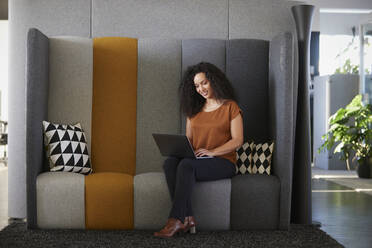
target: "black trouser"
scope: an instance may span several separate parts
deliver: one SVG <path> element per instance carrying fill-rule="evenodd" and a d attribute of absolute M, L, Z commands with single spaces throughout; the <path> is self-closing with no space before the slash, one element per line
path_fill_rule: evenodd
<path fill-rule="evenodd" d="M 217 157 L 210 159 L 193 159 L 187 158 L 181 159 L 173 157 L 170 157 L 165 160 L 163 167 L 171 198 L 173 203 L 169 218 L 177 218 L 183 223 L 186 216 L 193 216 L 193 213 L 191 203 L 191 194 L 196 181 L 209 181 L 233 177 L 236 173 L 235 165 L 230 161 L 226 159 Z"/>

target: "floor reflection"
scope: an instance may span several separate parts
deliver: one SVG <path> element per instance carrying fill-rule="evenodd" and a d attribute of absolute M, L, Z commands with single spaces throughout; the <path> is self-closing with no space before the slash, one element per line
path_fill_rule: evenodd
<path fill-rule="evenodd" d="M 368 195 L 363 192 L 358 192 L 350 188 L 336 184 L 325 179 L 312 179 L 312 200 L 313 220 L 321 223 L 321 229 L 326 232 L 346 247 L 351 247 L 356 248 L 363 247 L 372 247 L 372 196 Z"/>

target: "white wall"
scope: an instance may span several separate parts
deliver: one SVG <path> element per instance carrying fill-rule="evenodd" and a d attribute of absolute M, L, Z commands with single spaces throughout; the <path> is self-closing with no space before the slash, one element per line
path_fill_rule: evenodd
<path fill-rule="evenodd" d="M 332 8 L 355 9 L 372 9 L 372 0 L 304 0 L 307 4 L 311 4 L 315 6 L 315 13 L 314 13 L 312 29 L 313 31 L 328 32 L 333 23 L 338 23 L 337 20 L 343 17 L 345 19 L 336 26 L 339 31 L 347 30 L 350 23 L 356 23 L 359 21 L 366 20 L 369 16 L 365 14 L 361 14 L 357 21 L 355 17 L 348 16 L 348 14 L 338 14 L 342 17 L 334 16 L 330 16 L 324 14 L 320 14 L 319 11 L 320 8 Z M 327 22 L 332 23 L 328 25 Z"/>
<path fill-rule="evenodd" d="M 356 35 L 360 34 L 359 33 L 359 25 L 367 20 L 368 14 L 349 14 L 329 13 L 320 13 L 320 34 L 337 35 L 352 35 L 352 27 L 355 26 L 356 28 Z"/>
<path fill-rule="evenodd" d="M 0 100 L 0 120 L 2 120 L 7 121 L 8 119 L 8 21 L 0 20 L 0 93 L 1 91 Z"/>

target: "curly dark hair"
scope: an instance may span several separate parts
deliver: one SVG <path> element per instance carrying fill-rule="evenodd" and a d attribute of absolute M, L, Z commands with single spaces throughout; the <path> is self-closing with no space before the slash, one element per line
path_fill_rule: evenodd
<path fill-rule="evenodd" d="M 188 67 L 183 76 L 181 83 L 179 87 L 180 105 L 181 112 L 190 118 L 200 112 L 204 105 L 206 101 L 204 97 L 197 93 L 194 83 L 194 79 L 195 75 L 202 72 L 205 73 L 206 78 L 208 79 L 213 90 L 214 96 L 217 100 L 232 100 L 236 101 L 234 90 L 230 82 L 227 78 L 225 74 L 216 66 L 210 63 L 206 62 L 202 62 Z"/>

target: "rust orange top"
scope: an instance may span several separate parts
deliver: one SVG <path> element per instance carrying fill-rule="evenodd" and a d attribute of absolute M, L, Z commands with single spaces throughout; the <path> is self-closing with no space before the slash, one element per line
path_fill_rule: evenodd
<path fill-rule="evenodd" d="M 226 100 L 221 106 L 216 109 L 212 111 L 208 112 L 201 111 L 190 119 L 192 140 L 191 139 L 192 145 L 195 151 L 198 149 L 203 148 L 208 150 L 213 149 L 222 145 L 229 141 L 232 138 L 230 129 L 231 127 L 231 120 L 238 116 L 239 113 L 242 114 L 242 111 L 239 107 L 236 102 L 231 100 Z M 236 164 L 236 155 L 235 151 L 229 153 L 217 157 L 225 158 Z"/>

